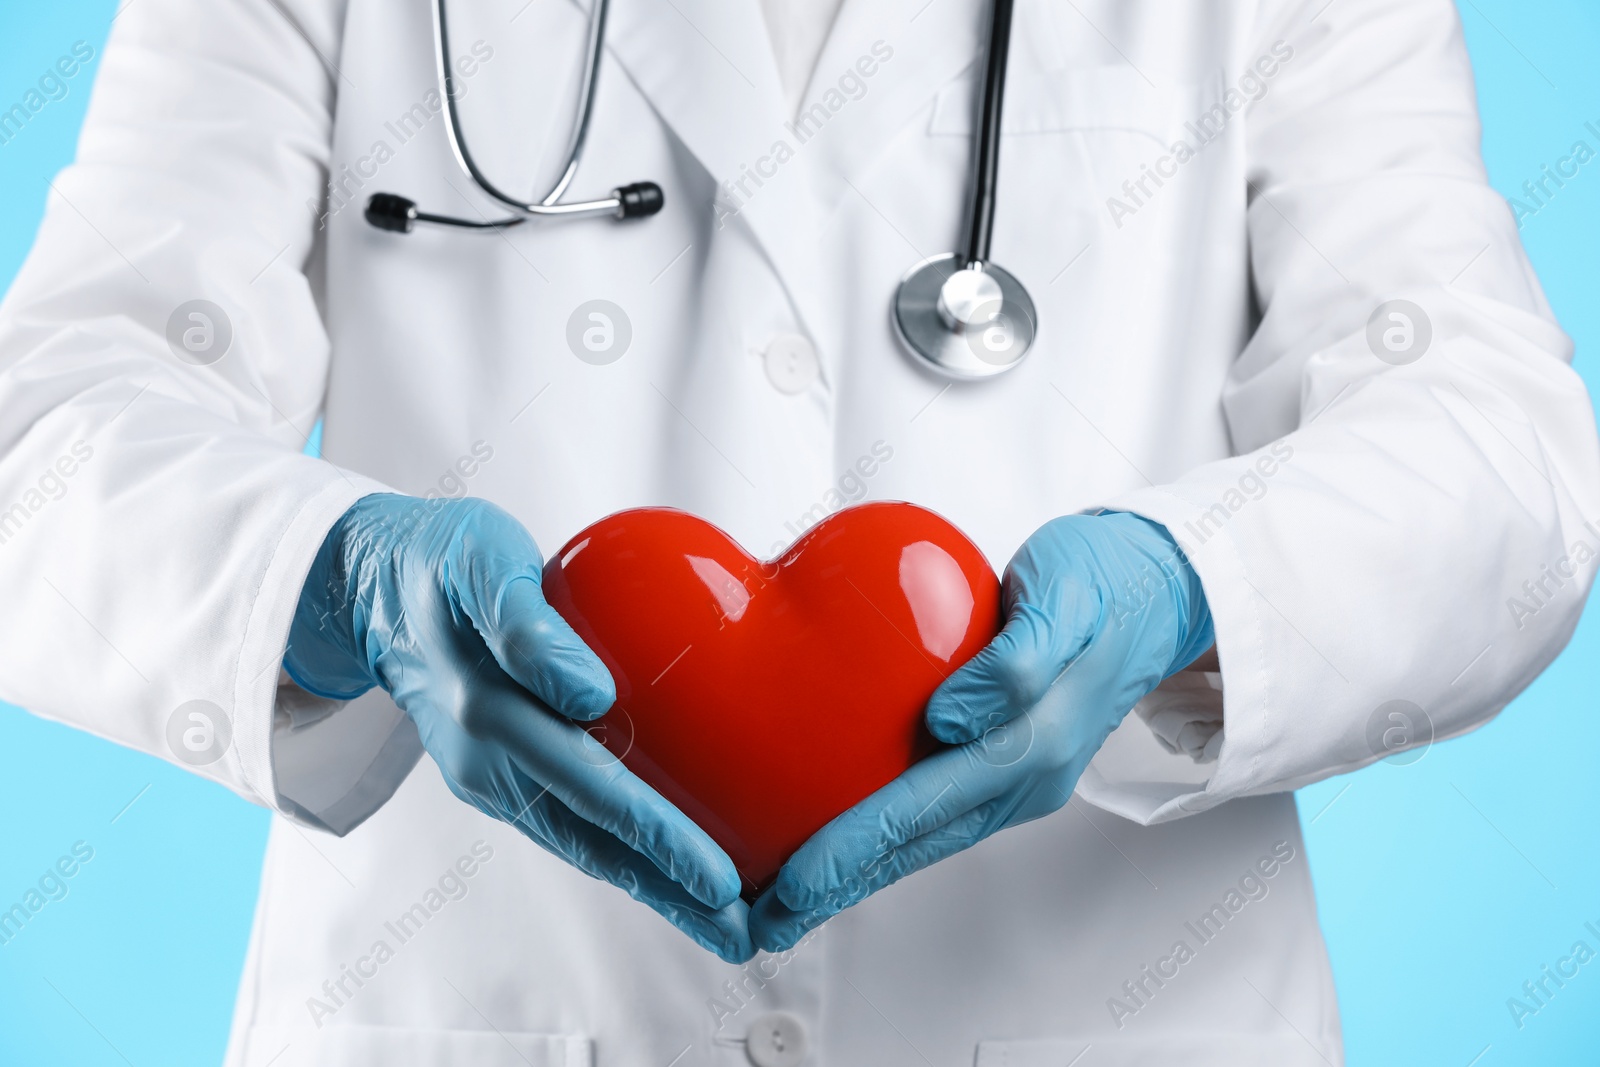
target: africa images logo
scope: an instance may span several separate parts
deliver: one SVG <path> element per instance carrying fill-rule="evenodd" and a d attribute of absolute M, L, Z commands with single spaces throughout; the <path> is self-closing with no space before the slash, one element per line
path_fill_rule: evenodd
<path fill-rule="evenodd" d="M 1175 941 L 1167 954 L 1141 967 L 1135 976 L 1123 982 L 1120 990 L 1121 996 L 1113 995 L 1106 1001 L 1112 1024 L 1120 1031 L 1128 1019 L 1141 1013 L 1167 984 L 1171 982 L 1251 904 L 1264 901 L 1270 893 L 1270 881 L 1298 856 L 1295 847 L 1286 840 L 1274 843 L 1269 854 L 1261 856 L 1218 901 L 1196 918 L 1183 924 L 1184 936 Z"/>
<path fill-rule="evenodd" d="M 1235 117 L 1266 96 L 1270 82 L 1295 55 L 1293 47 L 1283 40 L 1273 43 L 1268 53 L 1258 57 L 1222 95 L 1221 100 L 1184 125 L 1184 129 L 1193 139 L 1180 138 L 1169 144 L 1169 151 L 1156 159 L 1153 164 L 1143 163 L 1138 176 L 1124 181 L 1121 186 L 1122 197 L 1107 197 L 1106 207 L 1116 228 L 1121 230 L 1125 218 L 1135 215 L 1150 202 L 1166 181 L 1176 178 L 1181 168 L 1223 135 Z"/>
<path fill-rule="evenodd" d="M 35 885 L 29 887 L 17 902 L 0 911 L 0 946 L 6 946 L 17 937 L 28 923 L 49 904 L 66 898 L 70 890 L 69 882 L 95 855 L 94 848 L 87 841 L 80 840 L 71 845 L 70 855 L 64 854 L 41 874 Z"/>
<path fill-rule="evenodd" d="M 27 124 L 50 104 L 65 99 L 70 91 L 70 82 L 97 57 L 94 47 L 82 39 L 71 45 L 70 54 L 60 56 L 54 65 L 40 74 L 35 86 L 26 90 L 21 99 L 8 108 L 0 107 L 0 145 L 8 144 L 19 135 Z"/>
<path fill-rule="evenodd" d="M 784 127 L 794 140 L 793 146 L 786 137 L 775 140 L 766 154 L 756 158 L 753 165 L 741 163 L 738 176 L 725 179 L 713 204 L 717 229 L 722 229 L 728 220 L 737 216 L 764 185 L 777 177 L 782 167 L 796 157 L 798 147 L 802 147 L 821 133 L 829 122 L 852 102 L 861 100 L 869 90 L 869 82 L 895 55 L 893 47 L 881 39 L 871 45 L 870 54 L 862 55 L 814 100 Z"/>

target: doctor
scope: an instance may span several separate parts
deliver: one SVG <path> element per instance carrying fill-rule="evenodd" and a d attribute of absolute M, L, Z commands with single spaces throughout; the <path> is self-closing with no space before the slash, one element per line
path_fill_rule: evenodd
<path fill-rule="evenodd" d="M 1027 359 L 988 382 L 950 384 L 905 355 L 889 312 L 906 265 L 957 246 L 963 229 L 989 5 L 964 0 L 616 0 L 576 194 L 653 178 L 666 206 L 647 220 L 542 222 L 478 234 L 378 231 L 361 217 L 372 193 L 400 189 L 424 207 L 479 220 L 501 213 L 455 166 L 435 82 L 429 4 L 372 0 L 140 0 L 117 18 L 75 165 L 58 177 L 38 245 L 0 312 L 0 697 L 186 765 L 277 811 L 228 1057 L 230 1065 L 801 1065 L 1338 1064 L 1338 1014 L 1290 789 L 1482 723 L 1539 674 L 1572 633 L 1600 544 L 1600 460 L 1590 405 L 1502 201 L 1485 184 L 1469 64 L 1447 0 L 1017 4 L 992 251 L 1032 294 L 1038 333 Z M 538 598 L 539 556 L 603 513 L 647 503 L 685 507 L 765 553 L 852 498 L 910 499 L 944 513 L 1007 569 L 1007 632 L 929 705 L 930 728 L 956 746 L 819 833 L 752 909 L 737 900 L 731 865 L 705 835 L 581 735 L 612 697 L 603 669 Z M 452 67 L 476 161 L 505 189 L 546 188 L 560 172 L 587 34 L 585 9 L 562 0 L 484 0 L 451 7 Z M 302 454 L 320 414 L 324 459 Z"/>

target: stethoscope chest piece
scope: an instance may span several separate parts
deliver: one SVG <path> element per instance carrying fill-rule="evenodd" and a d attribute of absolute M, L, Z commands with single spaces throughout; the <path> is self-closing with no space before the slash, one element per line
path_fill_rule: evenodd
<path fill-rule="evenodd" d="M 1037 320 L 1034 305 L 1022 284 L 1008 272 L 990 262 L 964 266 L 958 253 L 946 253 L 918 262 L 899 283 L 893 310 L 895 330 L 908 351 L 935 373 L 953 380 L 976 380 L 1000 374 L 1022 362 L 1036 337 Z"/>
<path fill-rule="evenodd" d="M 990 260 L 990 245 L 993 237 L 1007 56 L 1015 0 L 994 0 L 989 45 L 979 112 L 979 132 L 975 147 L 968 235 L 964 251 L 925 258 L 902 277 L 894 299 L 893 317 L 898 337 L 914 360 L 947 379 L 976 380 L 1000 375 L 1021 363 L 1036 339 L 1037 319 L 1034 305 L 1022 282 Z"/>

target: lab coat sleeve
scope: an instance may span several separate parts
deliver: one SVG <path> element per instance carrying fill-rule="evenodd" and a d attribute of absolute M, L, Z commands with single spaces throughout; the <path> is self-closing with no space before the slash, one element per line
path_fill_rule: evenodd
<path fill-rule="evenodd" d="M 302 453 L 322 403 L 330 351 L 311 279 L 318 255 L 315 207 L 325 187 L 343 10 L 339 0 L 143 0 L 123 6 L 100 58 L 97 79 L 75 164 L 54 178 L 38 240 L 0 313 L 0 699 L 196 770 L 254 801 L 343 833 L 390 795 L 421 752 L 411 728 L 385 700 L 323 706 L 282 681 L 280 664 L 298 591 L 325 532 L 354 500 L 385 487 Z"/>
<path fill-rule="evenodd" d="M 1209 809 L 1231 798 L 1288 790 L 1369 764 L 1399 747 L 1460 735 L 1486 722 L 1550 663 L 1574 631 L 1600 552 L 1600 460 L 1591 403 L 1520 244 L 1514 211 L 1485 182 L 1472 77 L 1455 8 L 1446 0 L 1317 0 L 1266 5 L 1241 65 L 1276 54 L 1281 59 L 1263 97 L 1244 116 L 1249 236 L 1260 323 L 1231 371 L 1222 400 L 1236 456 L 1199 467 L 1176 481 L 1103 502 L 1162 523 L 1176 536 L 1203 583 L 1215 622 L 1221 684 L 1168 685 L 1123 724 L 1080 784 L 1088 800 L 1147 824 Z M 1373 314 L 1391 299 L 1414 303 L 1409 348 L 1406 321 Z"/>

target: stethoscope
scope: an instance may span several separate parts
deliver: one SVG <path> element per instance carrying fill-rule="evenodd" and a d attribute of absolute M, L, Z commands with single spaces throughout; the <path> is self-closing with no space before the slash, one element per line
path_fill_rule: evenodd
<path fill-rule="evenodd" d="M 983 379 L 1004 372 L 1021 363 L 1034 341 L 1037 325 L 1035 308 L 1023 283 L 989 259 L 995 210 L 1002 111 L 1014 0 L 994 0 L 971 188 L 968 237 L 964 251 L 932 256 L 914 265 L 900 280 L 893 303 L 893 327 L 909 353 L 938 375 L 957 380 Z M 486 194 L 514 212 L 505 218 L 477 220 L 420 212 L 413 200 L 390 193 L 377 193 L 369 199 L 364 216 L 374 228 L 408 234 L 418 222 L 480 230 L 502 230 L 534 218 L 647 217 L 660 211 L 665 201 L 660 185 L 648 181 L 618 187 L 605 199 L 561 202 L 576 173 L 588 131 L 604 42 L 608 0 L 594 0 L 587 36 L 586 57 L 566 163 L 559 179 L 542 199 L 528 203 L 501 191 L 477 166 L 460 129 L 455 78 L 451 72 L 446 0 L 435 0 L 433 15 L 437 73 L 445 99 L 445 125 L 451 150 L 463 172 Z"/>

